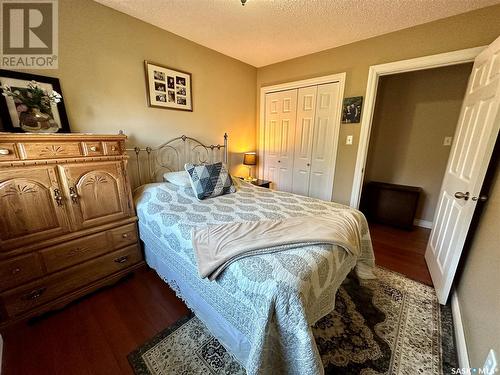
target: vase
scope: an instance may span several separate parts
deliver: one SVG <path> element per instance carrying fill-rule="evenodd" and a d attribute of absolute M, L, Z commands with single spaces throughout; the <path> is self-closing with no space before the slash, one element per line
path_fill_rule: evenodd
<path fill-rule="evenodd" d="M 34 107 L 30 108 L 25 112 L 20 113 L 19 118 L 21 127 L 24 131 L 29 132 L 52 132 L 54 127 L 50 120 L 52 119 L 50 115 L 41 112 L 39 108 Z"/>

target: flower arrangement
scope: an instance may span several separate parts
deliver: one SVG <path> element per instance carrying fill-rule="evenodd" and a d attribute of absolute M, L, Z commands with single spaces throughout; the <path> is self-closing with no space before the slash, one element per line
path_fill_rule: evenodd
<path fill-rule="evenodd" d="M 3 96 L 10 97 L 13 99 L 21 127 L 24 131 L 43 132 L 57 132 L 58 128 L 58 124 L 54 120 L 51 105 L 60 102 L 62 97 L 59 93 L 53 90 L 49 93 L 46 89 L 42 88 L 36 81 L 30 81 L 26 87 L 19 88 L 6 85 L 0 87 Z"/>
<path fill-rule="evenodd" d="M 13 90 L 8 84 L 1 87 L 3 96 L 9 97 L 13 97 L 18 112 L 26 112 L 34 108 L 38 109 L 47 114 L 51 114 L 51 103 L 60 103 L 62 96 L 54 90 L 50 93 L 45 89 L 41 88 L 35 80 L 28 83 L 27 88 L 21 88 L 23 89 L 16 88 Z"/>

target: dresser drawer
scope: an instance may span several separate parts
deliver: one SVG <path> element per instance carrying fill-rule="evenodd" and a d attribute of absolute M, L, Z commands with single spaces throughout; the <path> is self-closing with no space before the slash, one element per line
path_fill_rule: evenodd
<path fill-rule="evenodd" d="M 58 143 L 22 143 L 21 146 L 27 159 L 52 159 L 59 158 L 78 157 L 83 155 L 81 147 L 79 142 L 62 142 Z"/>
<path fill-rule="evenodd" d="M 3 161 L 7 161 L 18 160 L 19 158 L 15 144 L 16 143 L 0 143 L 0 162 Z"/>
<path fill-rule="evenodd" d="M 46 268 L 49 273 L 80 263 L 105 253 L 111 252 L 113 248 L 111 243 L 108 240 L 105 232 L 103 232 L 68 242 L 42 250 L 41 253 Z"/>
<path fill-rule="evenodd" d="M 0 262 L 0 290 L 8 289 L 42 276 L 43 272 L 40 262 L 39 262 L 36 253 L 19 257 Z"/>
<path fill-rule="evenodd" d="M 141 261 L 142 256 L 137 245 L 122 249 L 85 263 L 57 273 L 23 286 L 0 294 L 1 299 L 5 310 L 9 317 L 15 317 L 38 306 L 51 301 L 66 294 L 76 290 L 100 279 L 124 269 Z"/>
<path fill-rule="evenodd" d="M 122 247 L 136 243 L 138 239 L 137 234 L 137 229 L 135 223 L 129 224 L 109 231 L 112 242 L 115 249 L 118 249 Z"/>
<path fill-rule="evenodd" d="M 121 155 L 121 151 L 120 147 L 119 142 L 103 142 L 104 147 L 106 156 L 107 155 Z"/>
<path fill-rule="evenodd" d="M 83 142 L 83 148 L 85 152 L 85 155 L 92 156 L 102 156 L 104 153 L 103 146 L 102 148 L 101 142 Z"/>

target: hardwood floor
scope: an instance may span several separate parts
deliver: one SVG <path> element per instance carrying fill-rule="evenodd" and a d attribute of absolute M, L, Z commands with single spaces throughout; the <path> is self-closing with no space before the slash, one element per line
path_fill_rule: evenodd
<path fill-rule="evenodd" d="M 393 228 L 385 225 L 370 223 L 370 231 L 377 265 L 401 273 L 409 278 L 423 283 L 432 286 L 432 281 L 424 258 L 427 243 L 430 233 L 430 229 L 415 227 L 410 231 Z"/>
<path fill-rule="evenodd" d="M 153 271 L 146 268 L 137 271 L 133 277 L 122 281 L 117 285 L 104 289 L 70 305 L 60 311 L 52 313 L 30 324 L 21 323 L 11 327 L 3 333 L 4 341 L 4 349 L 2 375 L 78 375 L 82 374 L 95 375 L 133 374 L 126 355 L 187 313 L 188 309 Z"/>
<path fill-rule="evenodd" d="M 21 323 L 11 327 L 3 333 L 4 338 L 3 375 L 70 375 L 84 374 L 93 375 L 133 374 L 126 357 L 129 353 L 187 313 L 188 309 L 175 295 L 165 283 L 151 270 L 145 268 L 135 272 L 134 276 L 125 280 L 114 286 L 104 289 L 70 305 L 64 309 L 41 318 L 32 323 Z M 388 269 L 393 270 L 421 282 L 432 285 L 429 273 L 425 264 L 424 253 L 430 231 L 419 227 L 410 232 L 372 223 L 370 227 L 377 264 Z"/>

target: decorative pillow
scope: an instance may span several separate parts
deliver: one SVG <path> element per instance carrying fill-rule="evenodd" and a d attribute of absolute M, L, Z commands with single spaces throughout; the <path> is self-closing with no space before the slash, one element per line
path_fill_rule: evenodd
<path fill-rule="evenodd" d="M 191 183 L 189 174 L 185 171 L 180 171 L 176 172 L 168 172 L 163 175 L 163 180 L 167 182 L 169 182 L 175 185 L 185 187 L 191 186 Z"/>
<path fill-rule="evenodd" d="M 234 193 L 236 190 L 231 177 L 225 165 L 221 162 L 218 163 L 197 165 L 189 164 L 185 164 L 185 169 L 188 173 L 190 177 L 190 182 L 195 195 L 200 200 L 225 194 Z"/>

